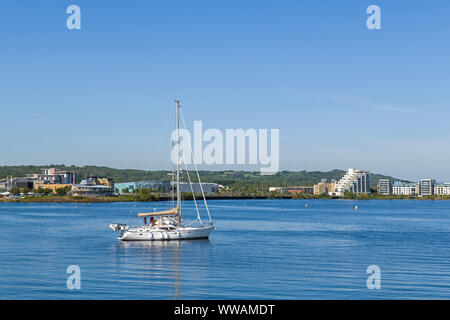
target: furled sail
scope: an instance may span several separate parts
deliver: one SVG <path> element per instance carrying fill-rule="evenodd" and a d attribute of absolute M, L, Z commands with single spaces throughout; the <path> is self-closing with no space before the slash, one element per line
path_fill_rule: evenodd
<path fill-rule="evenodd" d="M 179 213 L 179 208 L 178 206 L 169 210 L 162 211 L 156 212 L 149 212 L 145 213 L 145 212 L 138 213 L 137 217 L 157 216 L 165 216 L 178 215 Z"/>

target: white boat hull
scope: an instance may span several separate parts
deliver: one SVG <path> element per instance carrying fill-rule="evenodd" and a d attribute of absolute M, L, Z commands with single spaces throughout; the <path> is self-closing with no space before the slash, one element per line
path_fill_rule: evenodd
<path fill-rule="evenodd" d="M 120 231 L 118 239 L 124 241 L 158 241 L 181 240 L 207 239 L 212 231 L 216 227 L 212 226 L 206 226 L 204 227 L 183 227 L 177 228 L 173 230 L 163 230 L 156 228 L 150 228 L 146 227 L 136 228 L 125 230 Z"/>

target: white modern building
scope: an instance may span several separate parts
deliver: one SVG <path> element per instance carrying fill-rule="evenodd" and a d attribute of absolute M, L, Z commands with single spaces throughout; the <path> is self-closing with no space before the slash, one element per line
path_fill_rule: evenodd
<path fill-rule="evenodd" d="M 370 172 L 368 171 L 358 170 L 350 168 L 344 176 L 335 186 L 334 192 L 328 192 L 332 196 L 342 196 L 348 191 L 358 194 L 365 193 L 367 194 L 370 193 Z"/>
<path fill-rule="evenodd" d="M 434 186 L 434 194 L 437 195 L 442 195 L 446 196 L 450 195 L 450 183 L 445 183 L 443 184 L 442 184 Z"/>
<path fill-rule="evenodd" d="M 378 185 L 377 190 L 378 188 L 378 193 L 385 195 L 390 195 L 392 192 L 392 184 L 390 180 L 388 179 L 379 179 Z"/>
<path fill-rule="evenodd" d="M 431 179 L 421 179 L 419 183 L 419 189 L 420 187 L 419 194 L 419 195 L 424 196 L 429 196 L 434 194 L 434 190 L 435 180 Z"/>
<path fill-rule="evenodd" d="M 418 184 L 414 183 L 403 183 L 397 182 L 399 183 L 394 183 L 392 190 L 392 194 L 395 195 L 417 195 L 418 193 L 418 188 L 419 190 Z"/>
<path fill-rule="evenodd" d="M 43 181 L 47 183 L 56 184 L 75 184 L 75 180 L 76 176 L 75 173 L 66 171 L 62 171 L 58 169 L 54 168 L 45 168 L 47 169 L 42 169 L 42 174 L 28 174 L 26 177 L 30 179 Z"/>

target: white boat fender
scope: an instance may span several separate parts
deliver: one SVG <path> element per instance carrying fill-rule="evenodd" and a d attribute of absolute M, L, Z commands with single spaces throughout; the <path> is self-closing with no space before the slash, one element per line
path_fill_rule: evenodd
<path fill-rule="evenodd" d="M 128 230 L 128 226 L 123 224 L 111 224 L 110 223 L 109 228 L 114 231 L 124 230 Z"/>

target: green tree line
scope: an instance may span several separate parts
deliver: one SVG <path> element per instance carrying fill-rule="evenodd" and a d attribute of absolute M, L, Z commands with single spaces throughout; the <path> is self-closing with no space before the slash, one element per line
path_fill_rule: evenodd
<path fill-rule="evenodd" d="M 335 169 L 335 170 L 325 172 L 317 171 L 281 171 L 273 175 L 262 175 L 257 171 L 253 172 L 247 171 L 200 171 L 200 176 L 203 182 L 211 182 L 230 187 L 236 192 L 247 193 L 253 193 L 259 190 L 266 191 L 272 186 L 276 187 L 297 186 L 311 186 L 321 181 L 321 179 L 334 179 L 339 180 L 345 174 L 344 170 Z M 43 168 L 56 168 L 60 170 L 67 170 L 75 173 L 77 183 L 83 179 L 92 175 L 102 177 L 112 178 L 115 183 L 141 181 L 169 181 L 173 178 L 169 175 L 170 171 L 158 170 L 160 171 L 150 171 L 130 169 L 117 169 L 99 166 L 83 166 L 85 167 L 58 165 L 38 166 L 27 165 L 29 166 L 0 166 L 0 180 L 12 175 L 16 177 L 22 177 L 32 173 L 41 173 Z M 394 178 L 388 176 L 377 174 L 371 174 L 371 186 L 375 187 L 379 179 L 384 178 L 394 180 Z M 187 177 L 183 173 L 182 177 L 185 181 Z"/>

